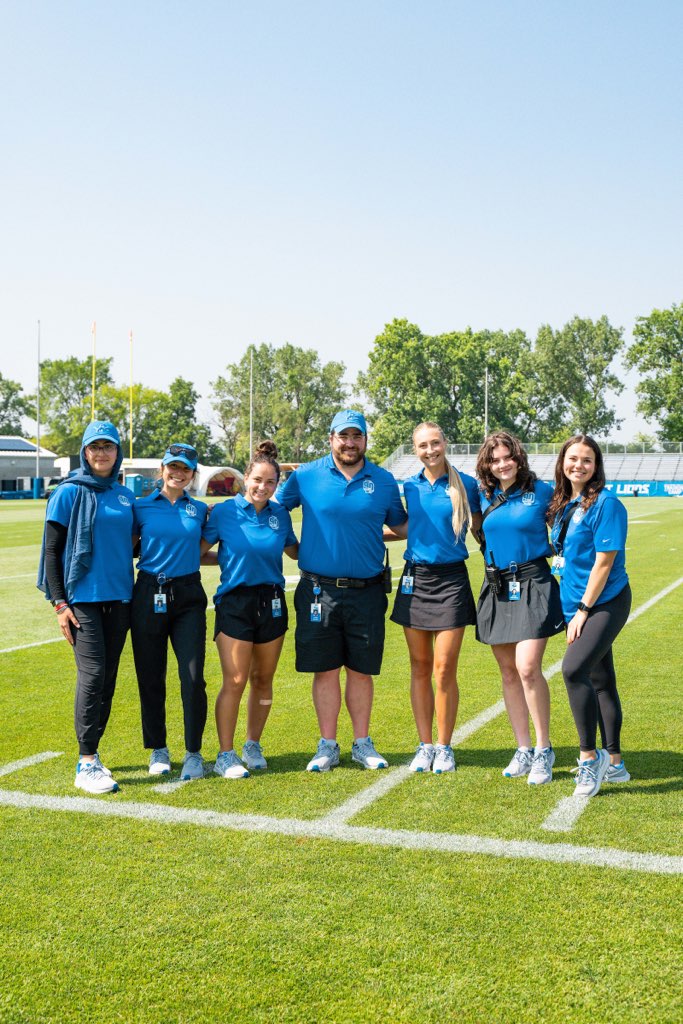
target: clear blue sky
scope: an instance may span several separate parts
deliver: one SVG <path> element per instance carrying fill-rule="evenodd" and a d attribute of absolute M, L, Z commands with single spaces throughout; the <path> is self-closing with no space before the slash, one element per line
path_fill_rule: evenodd
<path fill-rule="evenodd" d="M 523 328 L 532 336 L 544 321 L 558 327 L 575 315 L 608 318 L 629 332 L 636 317 L 683 300 L 681 253 L 683 144 L 681 135 L 683 6 L 680 2 L 453 2 L 386 0 L 211 2 L 0 0 L 0 109 L 2 116 L 2 205 L 0 259 L 0 371 L 34 388 L 37 321 L 41 319 L 43 358 L 90 354 L 92 320 L 97 320 L 98 353 L 113 356 L 116 380 L 128 380 L 128 331 L 135 333 L 135 378 L 158 388 L 182 374 L 208 396 L 210 382 L 253 341 L 318 348 L 322 359 L 341 358 L 353 380 L 385 322 L 404 315 L 429 333 L 465 328 Z M 632 395 L 620 403 L 627 438 L 642 427 Z"/>

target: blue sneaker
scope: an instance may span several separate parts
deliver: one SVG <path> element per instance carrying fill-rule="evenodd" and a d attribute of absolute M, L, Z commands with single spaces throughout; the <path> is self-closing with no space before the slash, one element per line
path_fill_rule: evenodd
<path fill-rule="evenodd" d="M 609 755 L 606 750 L 597 750 L 597 758 L 588 760 L 577 761 L 578 767 L 575 792 L 575 797 L 593 797 L 598 793 L 609 768 Z"/>
<path fill-rule="evenodd" d="M 217 774 L 227 779 L 237 779 L 249 777 L 249 772 L 233 750 L 227 751 L 219 752 L 213 770 Z"/>
<path fill-rule="evenodd" d="M 339 758 L 340 750 L 339 746 L 336 742 L 321 738 L 318 744 L 316 754 L 309 762 L 306 768 L 307 772 L 326 772 L 339 765 L 340 761 Z"/>
<path fill-rule="evenodd" d="M 169 751 L 167 747 L 161 748 L 153 749 L 151 753 L 149 765 L 148 774 L 155 776 L 156 775 L 169 774 L 171 770 L 171 764 Z"/>
<path fill-rule="evenodd" d="M 74 785 L 83 791 L 93 795 L 98 795 L 118 791 L 119 787 L 112 777 L 104 772 L 97 761 L 87 762 L 78 760 Z"/>
<path fill-rule="evenodd" d="M 433 744 L 420 743 L 414 756 L 409 766 L 409 771 L 417 773 L 423 773 L 431 771 L 435 753 Z"/>
<path fill-rule="evenodd" d="M 352 746 L 352 760 L 366 768 L 371 770 L 384 769 L 388 767 L 388 763 L 376 750 L 369 736 L 355 740 Z"/>
<path fill-rule="evenodd" d="M 503 777 L 512 778 L 522 777 L 528 775 L 531 770 L 533 758 L 533 750 L 518 748 L 515 752 L 510 762 L 502 772 Z"/>
<path fill-rule="evenodd" d="M 242 751 L 242 759 L 246 764 L 250 771 L 257 770 L 266 770 L 268 766 L 265 757 L 263 756 L 261 744 L 257 741 L 249 740 L 245 742 Z"/>
<path fill-rule="evenodd" d="M 610 764 L 605 775 L 604 782 L 607 783 L 621 783 L 630 781 L 631 777 L 623 761 L 618 765 L 614 765 Z"/>
<path fill-rule="evenodd" d="M 202 778 L 204 777 L 204 765 L 201 752 L 186 752 L 180 775 L 181 781 L 187 781 Z"/>

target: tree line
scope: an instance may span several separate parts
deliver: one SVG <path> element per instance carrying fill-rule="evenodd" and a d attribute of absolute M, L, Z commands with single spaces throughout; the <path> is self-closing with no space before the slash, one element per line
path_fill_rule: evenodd
<path fill-rule="evenodd" d="M 451 442 L 478 443 L 484 434 L 486 388 L 489 429 L 508 429 L 527 442 L 553 442 L 580 431 L 604 438 L 620 423 L 607 395 L 621 393 L 624 387 L 615 370 L 617 357 L 640 373 L 637 410 L 656 425 L 659 440 L 683 440 L 683 303 L 636 319 L 632 344 L 626 349 L 622 328 L 613 327 L 605 316 L 595 321 L 577 316 L 558 330 L 543 324 L 533 341 L 522 331 L 456 331 L 430 336 L 405 319 L 393 319 L 373 341 L 367 366 L 351 389 L 344 384 L 345 365 L 341 362 L 322 363 L 316 351 L 291 345 L 253 345 L 212 382 L 210 400 L 216 417 L 213 427 L 197 420 L 198 394 L 193 384 L 178 376 L 164 392 L 137 383 L 133 387 L 133 442 L 136 457 L 159 457 L 172 437 L 193 440 L 204 463 L 243 466 L 249 458 L 250 411 L 254 438 L 274 438 L 283 461 L 305 461 L 324 453 L 331 416 L 346 403 L 363 408 L 372 424 L 372 456 L 380 461 L 408 440 L 415 424 L 428 418 L 439 422 Z M 41 443 L 60 454 L 75 454 L 91 412 L 91 360 L 71 358 L 41 362 Z M 121 430 L 124 451 L 128 452 L 129 388 L 114 383 L 110 357 L 96 364 L 96 416 L 113 420 Z M 20 434 L 22 418 L 36 416 L 36 399 L 0 373 L 0 434 Z"/>

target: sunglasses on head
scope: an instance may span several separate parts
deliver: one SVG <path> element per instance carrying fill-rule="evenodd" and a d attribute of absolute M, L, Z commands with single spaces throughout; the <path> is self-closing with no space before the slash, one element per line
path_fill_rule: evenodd
<path fill-rule="evenodd" d="M 194 460 L 197 460 L 198 454 L 196 450 L 190 446 L 181 444 L 171 444 L 167 450 L 168 453 L 175 456 L 179 455 L 183 455 Z"/>

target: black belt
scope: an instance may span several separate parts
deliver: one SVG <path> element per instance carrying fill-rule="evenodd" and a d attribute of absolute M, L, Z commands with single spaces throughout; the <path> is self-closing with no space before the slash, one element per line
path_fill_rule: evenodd
<path fill-rule="evenodd" d="M 537 574 L 538 570 L 550 572 L 547 559 L 544 557 L 518 564 L 515 573 L 508 568 L 500 570 L 502 578 L 506 580 L 510 580 L 514 578 L 520 581 L 532 577 Z"/>
<path fill-rule="evenodd" d="M 137 579 L 145 583 L 151 584 L 157 587 L 163 588 L 170 584 L 181 586 L 201 581 L 201 572 L 199 571 L 177 577 L 169 577 L 162 573 L 158 574 L 147 572 L 139 569 Z M 162 581 L 158 581 L 161 575 Z"/>
<path fill-rule="evenodd" d="M 361 589 L 369 586 L 383 583 L 383 572 L 372 578 L 359 579 L 347 578 L 333 578 L 323 576 L 303 570 L 300 570 L 301 577 L 312 581 L 345 589 L 346 588 Z"/>

